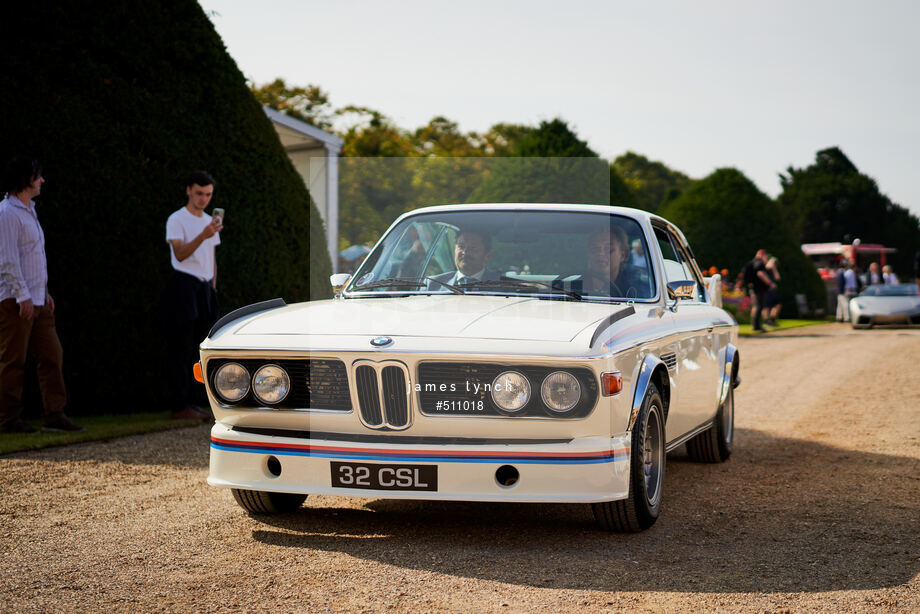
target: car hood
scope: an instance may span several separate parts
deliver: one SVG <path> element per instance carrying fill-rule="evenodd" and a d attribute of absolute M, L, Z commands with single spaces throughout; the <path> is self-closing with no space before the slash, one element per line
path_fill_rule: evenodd
<path fill-rule="evenodd" d="M 529 298 L 473 295 L 422 295 L 392 298 L 341 299 L 303 303 L 272 310 L 232 323 L 227 327 L 236 336 L 262 335 L 389 336 L 479 338 L 544 341 L 571 341 L 582 331 L 625 307 L 621 304 L 578 302 Z"/>

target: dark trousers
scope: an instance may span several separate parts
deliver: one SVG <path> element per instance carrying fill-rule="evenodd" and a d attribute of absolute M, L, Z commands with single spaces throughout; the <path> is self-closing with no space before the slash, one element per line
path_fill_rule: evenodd
<path fill-rule="evenodd" d="M 752 327 L 754 330 L 758 330 L 762 329 L 762 310 L 765 305 L 766 289 L 762 290 L 751 290 L 752 304 L 751 303 L 752 317 Z"/>
<path fill-rule="evenodd" d="M 30 352 L 37 362 L 37 373 L 43 401 L 43 421 L 48 423 L 63 415 L 63 411 L 66 404 L 66 392 L 62 371 L 63 350 L 56 331 L 54 315 L 48 305 L 34 307 L 33 317 L 27 320 L 20 318 L 18 305 L 13 298 L 0 301 L 0 426 L 20 419 L 23 410 L 22 399 L 26 357 Z"/>
<path fill-rule="evenodd" d="M 193 365 L 200 360 L 199 346 L 218 317 L 216 292 L 209 282 L 204 282 L 183 273 L 175 272 L 169 283 L 163 305 L 163 322 L 167 351 L 166 373 L 168 388 L 166 399 L 168 409 L 173 412 L 180 411 L 190 405 L 204 404 L 206 398 L 202 386 L 194 380 Z"/>

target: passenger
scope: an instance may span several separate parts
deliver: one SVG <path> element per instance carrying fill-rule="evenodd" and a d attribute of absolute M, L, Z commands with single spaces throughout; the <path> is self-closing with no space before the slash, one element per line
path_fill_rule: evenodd
<path fill-rule="evenodd" d="M 596 231 L 589 234 L 587 249 L 588 270 L 583 274 L 581 279 L 574 280 L 571 284 L 571 289 L 576 292 L 588 295 L 633 298 L 650 298 L 647 272 L 627 261 L 630 254 L 630 245 L 625 232 L 621 227 L 613 225 L 607 230 Z"/>

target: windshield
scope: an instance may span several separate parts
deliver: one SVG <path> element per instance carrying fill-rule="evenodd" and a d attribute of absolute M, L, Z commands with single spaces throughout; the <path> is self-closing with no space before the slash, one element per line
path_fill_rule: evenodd
<path fill-rule="evenodd" d="M 470 210 L 424 214 L 404 219 L 383 238 L 356 273 L 344 292 L 350 296 L 397 294 L 521 294 L 563 298 L 569 300 L 647 300 L 656 297 L 655 283 L 644 234 L 636 220 L 619 215 L 570 211 L 496 210 Z"/>
<path fill-rule="evenodd" d="M 917 284 L 894 284 L 892 285 L 873 285 L 866 288 L 861 294 L 861 296 L 918 296 L 918 288 Z"/>

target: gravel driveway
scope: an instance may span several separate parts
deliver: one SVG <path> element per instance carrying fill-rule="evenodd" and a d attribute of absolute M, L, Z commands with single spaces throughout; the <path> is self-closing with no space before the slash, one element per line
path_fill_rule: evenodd
<path fill-rule="evenodd" d="M 663 515 L 650 531 L 632 536 L 597 532 L 587 506 L 419 502 L 311 496 L 298 513 L 265 519 L 248 517 L 227 492 L 206 486 L 208 430 L 206 426 L 0 457 L 0 611 L 203 611 L 473 611 L 477 612 L 638 611 L 920 611 L 920 330 L 852 331 L 843 325 L 831 324 L 740 340 L 742 385 L 736 392 L 736 445 L 733 457 L 724 466 L 689 463 L 682 449 L 669 456 Z"/>

